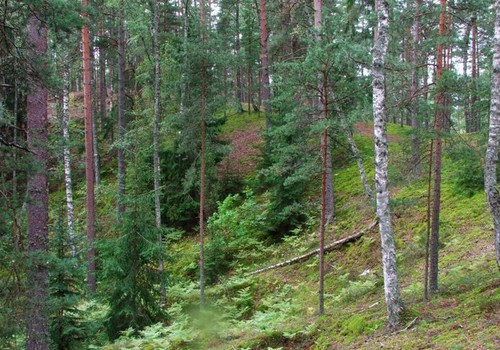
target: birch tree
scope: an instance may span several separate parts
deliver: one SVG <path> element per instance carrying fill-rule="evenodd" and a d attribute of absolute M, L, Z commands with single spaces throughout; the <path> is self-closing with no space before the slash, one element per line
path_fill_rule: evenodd
<path fill-rule="evenodd" d="M 67 223 L 70 247 L 71 247 L 71 254 L 74 258 L 77 254 L 74 225 L 74 213 L 72 189 L 71 166 L 70 146 L 69 127 L 69 77 L 70 71 L 68 54 L 65 52 L 63 62 L 63 71 L 62 78 L 63 82 L 62 97 L 62 116 L 61 120 L 63 140 L 63 154 L 64 172 L 67 214 Z"/>
<path fill-rule="evenodd" d="M 384 69 L 389 37 L 389 6 L 386 0 L 376 0 L 377 28 L 372 55 L 373 59 L 372 66 L 373 105 L 374 127 L 375 159 L 375 178 L 377 213 L 381 239 L 385 297 L 388 316 L 388 322 L 390 330 L 396 328 L 400 321 L 401 304 L 397 274 L 395 246 L 389 201 L 390 197 L 388 187 L 388 156 L 387 117 L 385 107 L 385 76 Z"/>
<path fill-rule="evenodd" d="M 494 225 L 494 236 L 497 265 L 500 270 L 500 194 L 497 185 L 497 170 L 500 128 L 500 0 L 497 0 L 495 4 L 496 14 L 493 59 L 493 71 L 491 85 L 491 106 L 490 113 L 489 134 L 485 160 L 485 189 L 493 219 Z"/>

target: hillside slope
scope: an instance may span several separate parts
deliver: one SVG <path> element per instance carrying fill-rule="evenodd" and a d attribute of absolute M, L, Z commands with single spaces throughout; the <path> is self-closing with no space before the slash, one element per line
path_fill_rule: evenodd
<path fill-rule="evenodd" d="M 495 264 L 491 220 L 484 194 L 480 189 L 469 189 L 463 179 L 464 173 L 475 171 L 473 167 L 452 157 L 464 147 L 473 147 L 459 138 L 448 140 L 443 173 L 439 294 L 427 302 L 423 300 L 423 285 L 425 248 L 427 179 L 423 176 L 413 181 L 408 175 L 409 129 L 390 124 L 390 172 L 393 215 L 397 247 L 400 282 L 405 308 L 402 329 L 389 335 L 385 329 L 385 312 L 378 229 L 367 231 L 360 240 L 327 254 L 325 316 L 317 317 L 318 261 L 317 257 L 292 265 L 249 276 L 248 272 L 297 256 L 317 247 L 317 218 L 313 217 L 302 229 L 270 246 L 251 243 L 236 254 L 237 263 L 206 292 L 209 307 L 200 313 L 196 307 L 197 299 L 196 282 L 177 284 L 170 289 L 167 305 L 172 322 L 169 326 L 156 325 L 145 330 L 139 338 L 127 334 L 105 349 L 141 348 L 146 349 L 477 349 L 500 349 L 500 276 Z M 334 163 L 337 221 L 329 230 L 328 243 L 362 230 L 374 220 L 374 207 L 364 196 L 356 165 L 344 149 L 338 148 Z M 257 196 L 246 193 L 246 201 L 240 196 L 225 204 L 225 216 L 214 216 L 215 228 L 230 221 L 239 229 L 258 229 L 259 216 L 265 209 L 265 195 Z M 181 239 L 170 248 L 178 258 L 168 269 L 190 276 L 196 269 L 197 246 L 194 238 Z M 252 115 L 244 122 L 230 121 L 227 132 L 240 135 L 235 140 L 244 140 L 246 148 L 251 149 L 262 141 L 252 136 L 263 125 L 258 116 Z M 369 124 L 358 124 L 355 138 L 362 153 L 369 178 L 373 178 L 373 150 Z M 309 196 L 312 203 L 319 203 L 316 191 Z M 233 163 L 239 155 L 232 153 Z M 250 153 L 241 152 L 244 159 Z M 207 239 L 216 241 L 218 235 Z"/>

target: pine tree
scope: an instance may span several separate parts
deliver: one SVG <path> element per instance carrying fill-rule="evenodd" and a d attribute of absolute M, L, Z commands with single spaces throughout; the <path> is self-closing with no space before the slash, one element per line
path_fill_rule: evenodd
<path fill-rule="evenodd" d="M 28 191 L 29 201 L 27 206 L 29 231 L 28 232 L 28 249 L 30 259 L 27 282 L 27 292 L 30 297 L 27 316 L 27 333 L 26 350 L 45 350 L 49 348 L 48 308 L 47 304 L 49 289 L 47 258 L 49 233 L 48 228 L 48 139 L 48 125 L 47 110 L 48 92 L 39 69 L 30 71 L 30 91 L 27 97 L 27 112 L 28 146 L 32 153 L 36 164 L 34 172 L 30 176 L 28 184 Z M 29 8 L 28 27 L 28 38 L 30 46 L 29 57 L 33 67 L 42 63 L 47 52 L 47 29 L 43 20 L 45 6 L 31 4 Z"/>
<path fill-rule="evenodd" d="M 86 176 L 86 193 L 87 197 L 86 201 L 87 217 L 88 263 L 88 275 L 87 280 L 90 293 L 96 292 L 95 259 L 95 250 L 94 246 L 95 234 L 95 217 L 94 172 L 94 160 L 93 151 L 94 147 L 93 142 L 94 138 L 93 133 L 92 98 L 91 83 L 90 47 L 89 28 L 89 23 L 84 23 L 82 30 L 83 62 L 84 92 L 85 135 L 85 154 Z M 88 0 L 81 0 L 84 8 L 83 17 L 88 20 Z"/>

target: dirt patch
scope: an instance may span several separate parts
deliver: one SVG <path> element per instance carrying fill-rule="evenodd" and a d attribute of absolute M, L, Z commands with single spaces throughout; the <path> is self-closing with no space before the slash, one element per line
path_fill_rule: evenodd
<path fill-rule="evenodd" d="M 219 177 L 226 177 L 228 176 L 242 179 L 254 170 L 258 162 L 260 153 L 261 152 L 259 146 L 263 144 L 263 140 L 260 127 L 254 127 L 246 130 L 236 132 L 231 138 L 231 145 L 232 149 L 228 156 L 223 159 L 217 166 L 217 172 Z"/>
<path fill-rule="evenodd" d="M 360 122 L 354 124 L 356 128 L 356 133 L 360 135 L 372 137 L 373 139 L 373 127 L 371 124 Z M 388 140 L 391 142 L 399 142 L 403 141 L 403 137 L 402 137 L 398 135 L 388 135 Z"/>

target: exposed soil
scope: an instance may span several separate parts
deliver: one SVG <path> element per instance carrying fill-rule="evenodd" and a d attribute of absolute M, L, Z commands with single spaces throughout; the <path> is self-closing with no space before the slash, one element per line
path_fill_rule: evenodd
<path fill-rule="evenodd" d="M 367 123 L 359 122 L 354 124 L 356 125 L 355 126 L 357 131 L 356 133 L 360 135 L 372 137 L 373 139 L 373 126 Z M 404 141 L 402 137 L 398 135 L 388 135 L 388 140 L 391 142 L 399 142 Z"/>
<path fill-rule="evenodd" d="M 232 149 L 228 156 L 219 163 L 217 167 L 217 172 L 219 177 L 230 177 L 242 179 L 254 170 L 258 162 L 260 151 L 259 147 L 263 142 L 262 136 L 260 134 L 262 130 L 260 127 L 254 127 L 246 130 L 236 132 L 231 138 L 231 145 Z"/>

